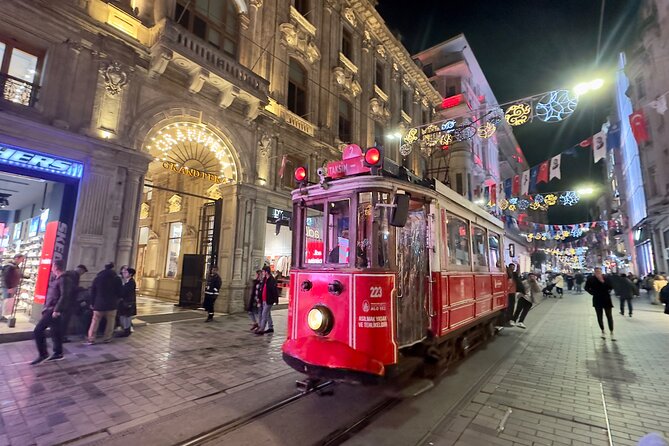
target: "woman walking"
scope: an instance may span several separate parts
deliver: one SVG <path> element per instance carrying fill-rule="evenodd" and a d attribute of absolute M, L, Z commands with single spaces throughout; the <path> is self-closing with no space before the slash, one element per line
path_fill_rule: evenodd
<path fill-rule="evenodd" d="M 516 308 L 513 318 L 510 324 L 524 329 L 526 328 L 524 321 L 533 304 L 536 304 L 542 291 L 537 281 L 536 275 L 533 273 L 529 273 L 526 281 L 521 284 L 522 288 L 518 293 Z"/>
<path fill-rule="evenodd" d="M 252 283 L 250 297 L 246 309 L 249 315 L 250 319 L 252 323 L 251 331 L 255 331 L 259 327 L 260 317 L 259 311 L 260 305 L 260 291 L 262 284 L 262 270 L 257 270 L 255 278 Z"/>
<path fill-rule="evenodd" d="M 602 339 L 606 339 L 603 319 L 603 313 L 607 314 L 606 315 L 612 341 L 616 340 L 614 336 L 614 328 L 612 312 L 613 305 L 611 299 L 610 292 L 613 288 L 608 278 L 603 275 L 601 268 L 597 267 L 594 271 L 594 275 L 588 278 L 584 290 L 593 296 L 592 302 L 595 309 L 599 326 L 601 330 L 601 335 Z"/>
<path fill-rule="evenodd" d="M 134 277 L 136 271 L 132 268 L 127 267 L 122 271 L 123 281 L 123 286 L 121 292 L 122 299 L 119 306 L 119 311 L 118 311 L 120 323 L 123 331 L 118 337 L 125 337 L 130 336 L 132 324 L 131 323 L 132 317 L 137 314 L 136 305 L 136 283 Z"/>

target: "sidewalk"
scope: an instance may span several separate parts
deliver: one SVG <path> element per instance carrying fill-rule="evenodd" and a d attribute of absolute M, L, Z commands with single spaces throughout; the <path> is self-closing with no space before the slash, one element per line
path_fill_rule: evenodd
<path fill-rule="evenodd" d="M 112 343 L 86 347 L 78 343 L 66 343 L 65 360 L 33 367 L 28 364 L 36 355 L 34 342 L 26 341 L 0 345 L 0 445 L 52 445 L 79 438 L 90 439 L 156 420 L 161 416 L 207 401 L 208 396 L 237 392 L 244 387 L 291 371 L 281 359 L 280 349 L 285 329 L 286 310 L 274 311 L 276 336 L 256 336 L 249 332 L 248 318 L 244 314 L 218 318 L 212 323 L 203 323 L 204 314 L 198 320 L 148 325 L 137 328 L 129 338 L 117 338 Z"/>
<path fill-rule="evenodd" d="M 636 445 L 640 437 L 650 432 L 659 432 L 669 440 L 669 388 L 666 384 L 669 362 L 667 343 L 669 336 L 669 315 L 662 314 L 663 306 L 652 306 L 643 298 L 634 300 L 635 308 L 633 318 L 619 314 L 618 301 L 614 299 L 614 322 L 617 341 L 611 341 L 607 331 L 607 340 L 602 340 L 589 294 L 566 293 L 562 300 L 549 300 L 549 310 L 539 320 L 529 315 L 522 343 L 455 417 L 434 428 L 424 444 L 433 446 L 520 445 L 609 445 L 609 434 L 613 445 Z"/>

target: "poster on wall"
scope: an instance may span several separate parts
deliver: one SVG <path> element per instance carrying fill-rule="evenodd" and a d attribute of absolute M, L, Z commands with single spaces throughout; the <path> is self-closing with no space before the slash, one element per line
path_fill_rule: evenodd
<path fill-rule="evenodd" d="M 39 232 L 42 233 L 46 231 L 46 225 L 48 220 L 49 214 L 49 209 L 44 209 L 41 213 L 39 219 L 40 223 L 39 224 Z"/>
<path fill-rule="evenodd" d="M 40 223 L 40 218 L 39 216 L 31 219 L 30 223 L 28 236 L 32 237 L 37 236 Z"/>
<path fill-rule="evenodd" d="M 13 233 L 12 240 L 15 241 L 20 240 L 21 236 L 22 222 L 19 222 L 15 224 Z"/>

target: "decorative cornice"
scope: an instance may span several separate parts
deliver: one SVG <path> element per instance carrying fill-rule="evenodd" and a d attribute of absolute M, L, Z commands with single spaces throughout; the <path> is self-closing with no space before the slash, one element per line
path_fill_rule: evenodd
<path fill-rule="evenodd" d="M 345 68 L 351 72 L 353 74 L 357 74 L 358 72 L 358 67 L 343 54 L 343 53 L 339 52 L 339 60 Z"/>
<path fill-rule="evenodd" d="M 291 23 L 282 23 L 279 27 L 281 34 L 281 43 L 286 47 L 294 51 L 311 64 L 317 62 L 321 57 L 320 51 L 315 43 L 316 27 L 309 22 L 292 6 L 290 6 Z"/>
<path fill-rule="evenodd" d="M 353 97 L 357 97 L 360 93 L 362 89 L 359 83 L 355 78 L 355 75 L 347 69 L 338 66 L 333 68 L 333 77 L 334 81 L 339 88 L 349 95 Z"/>
<path fill-rule="evenodd" d="M 291 5 L 290 8 L 290 16 L 291 20 L 295 21 L 303 30 L 315 37 L 316 35 L 316 27 L 312 24 L 304 17 Z"/>
<path fill-rule="evenodd" d="M 382 101 L 387 103 L 389 98 L 387 94 L 377 85 L 374 85 L 374 89 L 375 93 L 379 99 L 383 100 Z"/>
<path fill-rule="evenodd" d="M 357 19 L 355 13 L 352 8 L 347 8 L 344 10 L 344 14 L 343 14 L 346 19 L 353 27 L 357 27 L 358 20 Z"/>

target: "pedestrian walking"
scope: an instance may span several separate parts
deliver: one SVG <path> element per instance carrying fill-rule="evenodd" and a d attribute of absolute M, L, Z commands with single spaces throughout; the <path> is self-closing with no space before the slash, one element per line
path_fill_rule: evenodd
<path fill-rule="evenodd" d="M 95 337 L 101 320 L 104 319 L 106 324 L 103 338 L 103 342 L 107 343 L 111 342 L 114 330 L 117 311 L 121 294 L 122 283 L 120 278 L 114 270 L 114 264 L 110 262 L 105 267 L 96 277 L 93 281 L 90 292 L 90 298 L 92 302 L 93 315 L 88 334 L 86 345 L 91 345 L 95 343 Z"/>
<path fill-rule="evenodd" d="M 575 289 L 577 294 L 581 294 L 582 292 L 582 287 L 585 281 L 585 279 L 584 275 L 580 272 L 577 272 L 574 277 Z"/>
<path fill-rule="evenodd" d="M 555 287 L 559 298 L 563 298 L 564 281 L 564 277 L 559 273 L 555 276 L 554 281 Z"/>
<path fill-rule="evenodd" d="M 14 306 L 16 296 L 22 277 L 21 267 L 25 259 L 25 255 L 17 252 L 10 261 L 3 265 L 0 274 L 0 322 L 5 322 L 9 321 L 14 313 Z"/>
<path fill-rule="evenodd" d="M 273 323 L 271 312 L 272 306 L 278 303 L 279 292 L 275 278 L 271 275 L 271 270 L 269 266 L 264 266 L 262 270 L 263 272 L 263 280 L 260 291 L 261 303 L 261 314 L 259 326 L 255 333 L 258 335 L 268 334 L 274 332 Z"/>
<path fill-rule="evenodd" d="M 132 317 L 137 314 L 136 301 L 136 283 L 134 277 L 136 270 L 127 266 L 123 272 L 121 295 L 121 299 L 118 311 L 120 323 L 123 331 L 118 337 L 129 337 L 132 331 Z"/>
<path fill-rule="evenodd" d="M 667 279 L 665 277 L 665 273 L 660 271 L 660 274 L 656 275 L 653 280 L 653 292 L 654 290 L 652 301 L 651 299 L 651 304 L 656 305 L 660 304 L 659 296 L 660 292 L 668 283 Z"/>
<path fill-rule="evenodd" d="M 574 276 L 570 274 L 567 274 L 566 277 L 567 287 L 568 291 L 572 291 L 574 287 Z"/>
<path fill-rule="evenodd" d="M 542 289 L 537 281 L 537 276 L 533 273 L 529 273 L 527 278 L 522 285 L 522 291 L 519 291 L 518 296 L 515 313 L 510 323 L 512 326 L 516 326 L 520 328 L 526 329 L 524 321 L 532 306 L 538 302 L 538 296 L 542 293 Z"/>
<path fill-rule="evenodd" d="M 212 322 L 214 315 L 214 310 L 215 302 L 219 294 L 222 284 L 222 280 L 218 273 L 218 269 L 216 266 L 212 266 L 207 281 L 203 306 L 208 315 L 205 322 Z"/>
<path fill-rule="evenodd" d="M 594 275 L 588 278 L 585 285 L 585 291 L 592 295 L 592 304 L 595 309 L 599 326 L 601 330 L 601 335 L 602 339 L 606 339 L 602 313 L 606 314 L 608 325 L 610 332 L 611 340 L 615 342 L 614 331 L 614 326 L 612 314 L 613 305 L 611 299 L 610 292 L 613 288 L 609 279 L 603 275 L 601 267 L 597 267 L 594 271 Z"/>
<path fill-rule="evenodd" d="M 246 306 L 246 311 L 248 312 L 252 325 L 250 330 L 253 331 L 257 330 L 259 326 L 260 318 L 259 310 L 260 304 L 260 291 L 262 283 L 262 270 L 257 270 L 254 280 L 252 281 L 251 290 L 248 302 Z"/>
<path fill-rule="evenodd" d="M 638 290 L 634 284 L 627 275 L 623 273 L 620 276 L 618 284 L 618 289 L 620 301 L 620 314 L 624 316 L 625 312 L 624 310 L 625 306 L 625 302 L 627 302 L 628 309 L 628 313 L 629 317 L 632 317 L 633 308 L 632 303 L 633 298 L 638 296 Z"/>
<path fill-rule="evenodd" d="M 78 313 L 78 303 L 77 298 L 79 291 L 79 285 L 81 276 L 89 271 L 86 266 L 80 263 L 74 270 L 67 271 L 63 274 L 67 275 L 71 282 L 72 286 L 70 290 L 71 294 L 67 299 L 68 304 L 66 309 L 65 307 L 61 317 L 62 323 L 63 343 L 68 343 L 70 341 L 67 336 L 70 332 L 70 322 L 72 315 Z"/>
<path fill-rule="evenodd" d="M 516 303 L 516 297 L 519 292 L 522 293 L 523 286 L 522 281 L 518 272 L 516 264 L 510 263 L 507 268 L 508 288 L 508 298 L 506 312 L 506 322 L 510 327 L 510 323 L 513 319 L 513 316 Z"/>
<path fill-rule="evenodd" d="M 38 357 L 29 364 L 36 365 L 46 361 L 55 361 L 63 359 L 62 332 L 63 326 L 61 318 L 63 313 L 70 305 L 68 301 L 69 297 L 73 295 L 73 286 L 71 277 L 65 274 L 65 262 L 62 260 L 54 260 L 51 267 L 54 279 L 50 282 L 47 292 L 46 298 L 41 317 L 34 330 L 34 335 L 38 353 Z M 48 354 L 45 332 L 47 328 L 50 328 L 53 347 L 53 353 L 50 357 Z"/>

